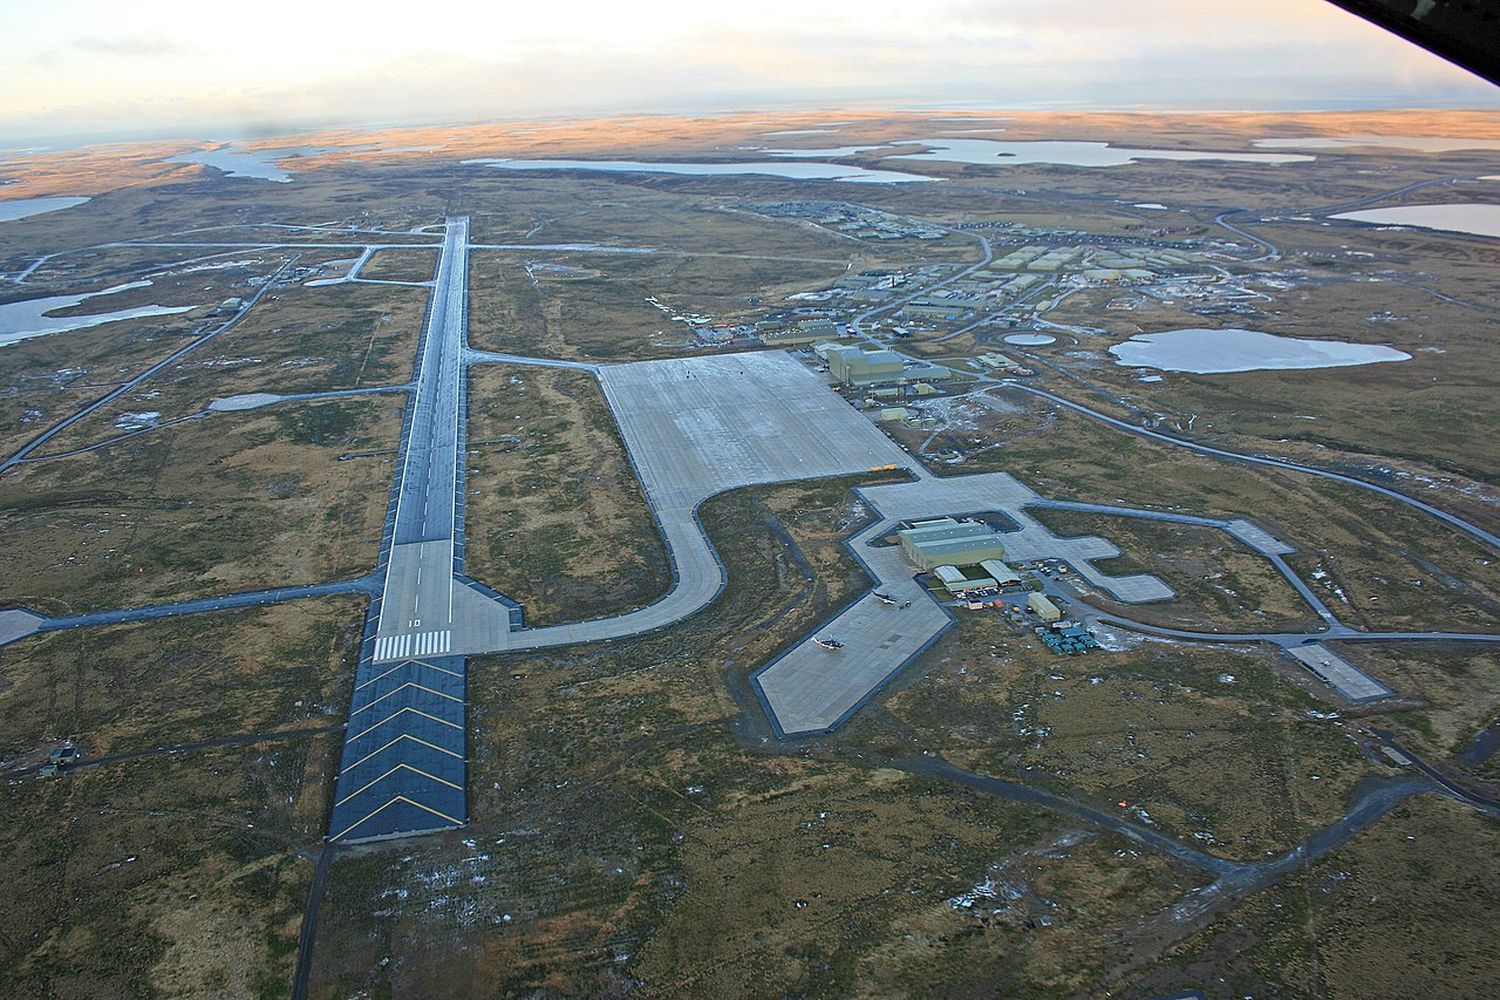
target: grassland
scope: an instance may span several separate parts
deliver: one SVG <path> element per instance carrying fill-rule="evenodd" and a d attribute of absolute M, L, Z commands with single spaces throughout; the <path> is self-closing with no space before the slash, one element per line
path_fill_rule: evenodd
<path fill-rule="evenodd" d="M 1193 630 L 1213 628 L 1270 631 L 1316 630 L 1322 623 L 1268 560 L 1223 532 L 1199 526 L 1035 508 L 1030 513 L 1060 536 L 1100 535 L 1115 543 L 1125 553 L 1120 558 L 1095 562 L 1100 571 L 1114 575 L 1143 572 L 1155 574 L 1176 591 L 1177 599 L 1146 605 L 1119 605 L 1100 594 L 1099 605 L 1148 623 Z"/>
<path fill-rule="evenodd" d="M 1249 899 L 1183 945 L 1158 967 L 1131 979 L 1124 995 L 1141 997 L 1166 994 L 1189 985 L 1216 984 L 1222 995 L 1424 998 L 1482 995 L 1499 972 L 1489 935 L 1500 824 L 1447 801 L 1428 796 L 1409 801 L 1352 842 L 1281 885 Z"/>
<path fill-rule="evenodd" d="M 0 912 L 0 988 L 7 996 L 284 996 L 290 981 L 301 914 L 312 872 L 310 854 L 320 841 L 363 603 L 342 597 L 260 610 L 37 637 L 3 651 L 8 686 L 0 695 L 8 767 L 42 756 L 63 736 L 75 737 L 88 758 L 198 740 L 256 738 L 251 742 L 75 767 L 54 778 L 23 777 L 3 788 L 5 843 L 0 869 L 12 899 L 26 902 Z"/>
<path fill-rule="evenodd" d="M 467 459 L 466 572 L 524 605 L 529 625 L 588 619 L 640 607 L 664 593 L 672 580 L 665 549 L 594 377 L 582 371 L 489 365 L 471 369 Z"/>
<path fill-rule="evenodd" d="M 375 252 L 360 271 L 360 278 L 394 281 L 415 281 L 419 282 L 432 280 L 436 262 L 435 250 L 401 249 L 383 249 Z"/>
<path fill-rule="evenodd" d="M 343 400 L 240 413 L 217 414 L 86 454 L 22 467 L 0 480 L 0 530 L 10 542 L 0 598 L 53 614 L 129 606 L 271 586 L 318 582 L 366 573 L 374 566 L 389 488 L 392 456 L 339 460 L 347 452 L 394 449 L 399 431 L 401 401 L 389 398 Z"/>

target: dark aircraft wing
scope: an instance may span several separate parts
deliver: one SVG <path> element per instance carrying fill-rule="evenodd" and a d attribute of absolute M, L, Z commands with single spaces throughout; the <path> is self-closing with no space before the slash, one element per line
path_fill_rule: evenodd
<path fill-rule="evenodd" d="M 1329 0 L 1337 5 L 1415 43 L 1500 86 L 1500 0 Z"/>

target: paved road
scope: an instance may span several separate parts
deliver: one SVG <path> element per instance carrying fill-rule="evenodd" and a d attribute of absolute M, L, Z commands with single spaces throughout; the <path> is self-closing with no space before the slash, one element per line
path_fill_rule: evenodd
<path fill-rule="evenodd" d="M 1267 240 L 1240 228 L 1226 221 L 1229 216 L 1236 214 L 1243 210 L 1237 209 L 1220 213 L 1214 220 L 1216 224 L 1264 248 L 1265 252 L 1262 256 L 1245 260 L 1236 260 L 1237 264 L 1255 263 L 1279 258 L 1280 254 L 1278 248 Z"/>
<path fill-rule="evenodd" d="M 1361 631 L 1339 624 L 1317 632 L 1267 632 L 1261 633 L 1194 631 L 1151 625 L 1108 612 L 1090 611 L 1090 618 L 1131 630 L 1164 637 L 1193 641 L 1225 643 L 1246 643 L 1263 642 L 1286 648 L 1317 642 L 1337 641 L 1344 642 L 1417 642 L 1422 641 L 1451 642 L 1500 643 L 1500 634 L 1438 631 L 1392 631 L 1370 632 Z M 1053 587 L 1062 596 L 1071 596 L 1068 591 Z"/>
<path fill-rule="evenodd" d="M 1224 531 L 1246 543 L 1270 561 L 1278 571 L 1318 615 L 1330 625 L 1338 624 L 1338 619 L 1321 599 L 1281 556 L 1295 550 L 1244 519 L 1221 519 L 1163 511 L 1083 502 L 1046 500 L 1033 503 L 1033 507 L 1079 511 L 1175 523 L 1181 523 L 1211 527 Z"/>
<path fill-rule="evenodd" d="M 354 593 L 375 594 L 379 584 L 379 577 L 373 573 L 356 579 L 251 591 L 221 596 L 133 608 L 109 610 L 42 619 L 35 632 L 47 632 L 75 628 L 159 619 L 208 612 L 229 610 L 335 594 Z"/>
<path fill-rule="evenodd" d="M 881 347 L 888 346 L 875 341 L 861 329 L 861 324 L 872 317 L 895 310 L 912 301 L 944 288 L 985 267 L 993 260 L 993 251 L 990 241 L 985 237 L 974 232 L 959 230 L 947 230 L 951 233 L 957 233 L 972 237 L 980 243 L 983 253 L 980 261 L 945 279 L 923 287 L 896 300 L 875 306 L 859 314 L 849 322 L 848 328 L 856 335 Z"/>
<path fill-rule="evenodd" d="M 494 362 L 557 368 L 580 370 L 597 374 L 602 367 L 598 364 L 560 359 L 539 358 L 469 348 L 463 353 L 467 364 L 490 363 Z"/>
<path fill-rule="evenodd" d="M 1223 859 L 1181 843 L 1135 820 L 1035 787 L 966 771 L 936 756 L 881 760 L 885 765 L 910 773 L 954 781 L 984 793 L 1048 808 L 1120 835 L 1216 877 L 1220 890 L 1246 891 L 1268 885 L 1336 848 L 1409 797 L 1434 790 L 1429 782 L 1410 776 L 1365 784 L 1353 794 L 1351 805 L 1342 818 L 1283 854 L 1265 861 L 1245 862 Z"/>
<path fill-rule="evenodd" d="M 1374 735 L 1383 743 L 1412 761 L 1412 765 L 1440 786 L 1451 796 L 1493 816 L 1500 816 L 1500 802 L 1480 795 L 1454 781 L 1441 771 L 1398 742 L 1394 734 L 1381 728 L 1371 728 Z"/>
<path fill-rule="evenodd" d="M 242 306 L 238 312 L 223 323 L 179 349 L 133 378 L 71 414 L 34 438 L 0 464 L 0 475 L 18 464 L 32 452 L 65 429 L 115 400 L 229 329 L 241 320 L 272 286 L 277 279 L 295 263 L 298 257 L 293 257 L 283 264 Z"/>
<path fill-rule="evenodd" d="M 1127 432 L 1201 453 L 1237 462 L 1259 465 L 1317 476 L 1381 494 L 1436 518 L 1496 550 L 1500 550 L 1500 537 L 1457 516 L 1400 492 L 1353 476 L 1283 460 L 1245 454 L 1202 444 L 1133 424 L 1038 388 L 1009 380 L 1002 380 L 1000 385 L 1041 397 Z"/>

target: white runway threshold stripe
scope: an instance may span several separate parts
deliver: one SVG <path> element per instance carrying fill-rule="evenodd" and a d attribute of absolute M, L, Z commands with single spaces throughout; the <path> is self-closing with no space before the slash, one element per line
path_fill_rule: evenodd
<path fill-rule="evenodd" d="M 377 637 L 373 660 L 378 661 L 447 654 L 452 651 L 452 630 L 445 629 L 422 632 L 404 633 Z"/>

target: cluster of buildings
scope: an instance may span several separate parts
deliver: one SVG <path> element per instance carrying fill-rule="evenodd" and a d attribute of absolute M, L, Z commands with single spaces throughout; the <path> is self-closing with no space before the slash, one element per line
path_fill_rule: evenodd
<path fill-rule="evenodd" d="M 1052 651 L 1064 655 L 1077 655 L 1098 648 L 1098 644 L 1084 626 L 1066 620 L 1055 602 L 1041 591 L 1030 589 L 1027 582 L 1004 561 L 1005 553 L 1000 535 L 989 525 L 981 521 L 943 517 L 911 522 L 896 535 L 906 558 L 919 569 L 930 574 L 944 590 L 971 609 L 1008 606 L 1019 621 L 1025 616 L 1013 598 L 1009 602 L 999 595 L 1025 595 L 1024 611 L 1042 624 L 1033 630 Z"/>
<path fill-rule="evenodd" d="M 766 216 L 801 219 L 861 239 L 885 240 L 906 239 L 932 240 L 941 238 L 946 234 L 944 229 L 922 222 L 878 210 L 841 202 L 811 201 L 798 201 L 759 205 L 737 206 Z"/>

